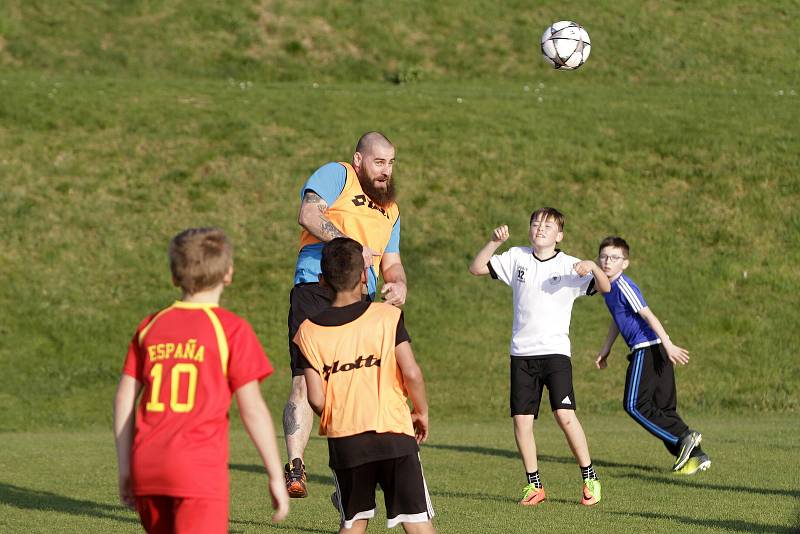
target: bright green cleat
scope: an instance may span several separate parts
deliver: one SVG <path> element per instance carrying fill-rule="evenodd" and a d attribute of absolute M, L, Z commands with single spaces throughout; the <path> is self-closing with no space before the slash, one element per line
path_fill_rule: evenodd
<path fill-rule="evenodd" d="M 587 506 L 592 506 L 601 501 L 601 496 L 602 494 L 600 481 L 596 479 L 584 479 L 583 492 L 583 496 L 581 500 L 581 504 Z"/>
<path fill-rule="evenodd" d="M 701 443 L 702 435 L 696 431 L 690 431 L 680 440 L 680 449 L 673 466 L 673 471 L 679 471 L 687 462 L 691 456 L 692 451 Z"/>
<path fill-rule="evenodd" d="M 690 457 L 681 469 L 674 471 L 678 474 L 685 475 L 693 475 L 699 471 L 705 471 L 710 467 L 711 463 L 710 459 L 705 453 L 694 457 Z"/>
<path fill-rule="evenodd" d="M 526 506 L 531 506 L 536 505 L 545 500 L 545 492 L 543 488 L 536 488 L 532 482 L 523 488 L 519 504 Z"/>

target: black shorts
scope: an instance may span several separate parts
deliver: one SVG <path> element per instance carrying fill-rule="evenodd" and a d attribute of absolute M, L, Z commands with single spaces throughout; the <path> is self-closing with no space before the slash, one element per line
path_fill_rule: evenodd
<path fill-rule="evenodd" d="M 383 491 L 387 520 L 387 527 L 391 528 L 401 523 L 422 523 L 430 520 L 434 514 L 418 454 L 411 454 L 401 457 L 371 462 L 347 469 L 333 469 L 334 481 L 339 499 L 338 505 L 341 518 L 340 527 L 351 528 L 355 520 L 374 518 L 376 508 L 375 497 L 376 486 L 380 485 Z"/>
<path fill-rule="evenodd" d="M 328 288 L 316 283 L 307 283 L 294 286 L 290 294 L 290 307 L 288 317 L 288 341 L 292 376 L 304 376 L 303 368 L 299 366 L 299 362 L 304 358 L 298 347 L 294 344 L 293 339 L 299 327 L 305 319 L 316 315 L 329 307 L 332 302 L 333 294 Z"/>
<path fill-rule="evenodd" d="M 518 415 L 533 415 L 537 418 L 544 386 L 548 388 L 551 410 L 566 409 L 575 410 L 576 401 L 573 389 L 571 359 L 564 355 L 547 355 L 549 356 L 526 357 L 511 356 L 510 369 L 510 402 L 511 416 Z"/>

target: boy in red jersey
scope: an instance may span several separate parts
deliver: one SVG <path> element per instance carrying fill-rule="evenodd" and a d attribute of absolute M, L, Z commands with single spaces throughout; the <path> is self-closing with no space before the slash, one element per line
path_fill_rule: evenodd
<path fill-rule="evenodd" d="M 362 302 L 361 288 L 366 279 L 363 266 L 362 245 L 350 238 L 335 238 L 324 245 L 321 255 L 321 268 L 324 283 L 332 289 L 334 296 L 331 307 L 305 320 L 300 326 L 294 340 L 301 354 L 310 405 L 320 417 L 320 434 L 328 437 L 329 461 L 337 491 L 333 499 L 340 512 L 340 534 L 364 533 L 369 519 L 375 516 L 375 491 L 377 484 L 383 488 L 388 528 L 401 524 L 407 534 L 434 534 L 431 520 L 434 514 L 420 462 L 418 443 L 426 440 L 428 433 L 428 406 L 423 375 L 415 359 L 400 309 L 387 303 Z M 410 397 L 414 407 L 410 412 L 406 396 Z"/>
<path fill-rule="evenodd" d="M 170 241 L 169 254 L 173 283 L 184 291 L 182 299 L 143 320 L 131 341 L 116 394 L 114 409 L 114 428 L 118 460 L 120 500 L 128 507 L 135 508 L 146 531 L 150 533 L 228 533 L 228 413 L 232 395 L 236 396 L 242 420 L 266 467 L 275 521 L 283 520 L 288 512 L 288 497 L 282 478 L 282 470 L 271 416 L 259 390 L 259 382 L 272 373 L 273 369 L 250 325 L 243 319 L 218 305 L 224 286 L 231 284 L 233 273 L 232 246 L 222 231 L 211 227 L 184 230 Z M 137 410 L 135 404 L 140 392 L 142 397 Z"/>

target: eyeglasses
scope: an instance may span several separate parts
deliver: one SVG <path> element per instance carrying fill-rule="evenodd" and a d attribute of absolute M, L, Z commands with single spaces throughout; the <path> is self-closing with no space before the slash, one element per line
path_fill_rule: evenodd
<path fill-rule="evenodd" d="M 615 263 L 625 259 L 624 256 L 612 255 L 600 255 L 598 259 L 602 262 L 609 261 L 613 263 Z"/>

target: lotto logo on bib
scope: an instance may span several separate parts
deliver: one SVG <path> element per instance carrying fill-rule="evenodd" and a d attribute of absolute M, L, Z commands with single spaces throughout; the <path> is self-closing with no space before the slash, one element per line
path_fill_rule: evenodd
<path fill-rule="evenodd" d="M 371 354 L 367 357 L 361 355 L 353 362 L 346 363 L 341 365 L 339 360 L 334 361 L 332 366 L 323 365 L 323 374 L 325 381 L 329 380 L 331 374 L 335 373 L 352 371 L 355 369 L 368 368 L 374 366 L 380 366 L 382 360 Z"/>
<path fill-rule="evenodd" d="M 560 273 L 554 272 L 549 275 L 549 281 L 551 285 L 557 285 L 561 281 L 562 277 Z"/>
<path fill-rule="evenodd" d="M 365 205 L 372 209 L 379 211 L 382 215 L 388 219 L 390 219 L 389 215 L 384 208 L 376 204 L 364 194 L 360 194 L 355 196 L 351 199 L 352 203 L 357 207 Z"/>

